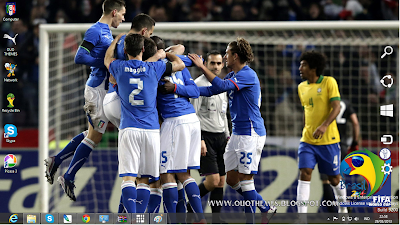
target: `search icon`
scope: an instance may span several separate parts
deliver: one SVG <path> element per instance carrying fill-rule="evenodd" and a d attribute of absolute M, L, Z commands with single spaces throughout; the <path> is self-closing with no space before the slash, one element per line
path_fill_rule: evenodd
<path fill-rule="evenodd" d="M 383 58 L 387 55 L 391 55 L 393 52 L 393 48 L 390 46 L 386 46 L 384 49 L 384 54 L 382 54 L 381 58 Z"/>

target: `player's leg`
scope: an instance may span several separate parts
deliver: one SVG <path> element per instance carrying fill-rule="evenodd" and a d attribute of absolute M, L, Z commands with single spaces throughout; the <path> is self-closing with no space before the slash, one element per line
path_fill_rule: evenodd
<path fill-rule="evenodd" d="M 103 103 L 103 107 L 104 113 L 106 117 L 115 127 L 119 128 L 121 115 L 121 103 L 120 98 L 116 92 L 114 91 L 115 92 L 108 93 L 105 95 Z"/>
<path fill-rule="evenodd" d="M 152 130 L 154 129 L 138 129 L 143 136 L 141 147 L 140 157 L 139 172 L 141 178 L 137 177 L 137 192 L 138 194 L 136 204 L 137 202 L 136 213 L 144 213 L 149 203 L 150 194 L 149 177 L 155 180 L 159 180 L 159 167 L 154 165 L 158 165 L 160 161 L 160 133 L 158 129 Z"/>
<path fill-rule="evenodd" d="M 178 195 L 177 184 L 175 178 L 175 174 L 169 173 L 163 173 L 165 174 L 160 174 L 160 177 L 162 185 L 163 194 L 164 212 L 169 214 L 169 218 L 171 222 L 172 223 L 176 223 L 176 207 L 178 200 Z"/>
<path fill-rule="evenodd" d="M 318 156 L 318 164 L 319 170 L 328 175 L 329 181 L 333 190 L 335 197 L 339 203 L 346 201 L 346 189 L 345 185 L 341 185 L 340 164 L 341 155 L 339 142 L 334 144 L 321 146 L 320 147 L 320 153 Z M 339 206 L 339 213 L 348 213 L 347 207 L 343 207 Z"/>
<path fill-rule="evenodd" d="M 182 183 L 178 180 L 177 181 L 178 199 L 177 207 L 176 212 L 179 213 L 186 213 L 187 211 L 186 202 L 185 191 Z"/>
<path fill-rule="evenodd" d="M 126 128 L 119 131 L 118 146 L 118 162 L 119 176 L 123 178 L 123 181 L 121 185 L 123 203 L 128 213 L 136 213 L 136 206 L 137 192 L 135 183 L 136 177 L 139 172 L 140 159 L 141 153 L 141 148 L 143 144 L 141 141 L 142 132 L 136 130 L 131 128 Z"/>
<path fill-rule="evenodd" d="M 308 202 L 310 194 L 310 184 L 312 172 L 314 167 L 316 163 L 316 159 L 315 154 L 313 149 L 313 145 L 308 144 L 303 142 L 301 142 L 299 146 L 298 152 L 299 162 L 300 177 L 298 181 L 297 192 L 297 203 L 304 202 Z M 307 204 L 298 204 L 298 213 L 307 213 Z"/>
<path fill-rule="evenodd" d="M 323 200 L 327 202 L 334 202 L 335 200 L 334 194 L 329 182 L 328 177 L 326 174 L 320 173 L 320 177 L 323 187 Z M 337 211 L 336 207 L 332 204 L 330 204 L 327 208 L 328 212 L 332 213 L 336 213 Z"/>
<path fill-rule="evenodd" d="M 149 200 L 150 196 L 150 192 L 149 179 L 148 177 L 143 177 L 139 178 L 139 176 L 136 180 L 137 184 L 137 189 L 136 208 L 136 213 L 144 213 L 148 205 Z"/>
<path fill-rule="evenodd" d="M 159 211 L 163 193 L 161 186 L 161 180 L 157 180 L 159 181 L 151 182 L 150 180 L 150 196 L 148 205 L 147 209 L 147 213 L 158 213 Z"/>
<path fill-rule="evenodd" d="M 223 200 L 223 190 L 225 183 L 225 175 L 221 176 L 219 176 L 219 181 L 217 185 L 215 187 L 210 193 L 210 201 L 218 202 Z M 213 204 L 211 207 L 213 216 L 211 217 L 213 218 L 212 221 L 214 223 L 221 223 L 219 224 L 226 223 L 226 222 L 221 220 L 219 215 L 221 212 L 222 205 Z"/>
<path fill-rule="evenodd" d="M 83 139 L 87 136 L 88 132 L 88 130 L 87 130 L 72 138 L 71 141 L 56 155 L 45 159 L 45 164 L 46 168 L 45 173 L 47 180 L 50 184 L 53 184 L 54 180 L 54 176 L 60 164 L 66 159 L 74 155 L 76 149 Z"/>
<path fill-rule="evenodd" d="M 85 90 L 85 111 L 87 112 L 89 123 L 88 135 L 82 141 L 78 146 L 76 150 L 73 158 L 66 173 L 62 176 L 60 176 L 58 181 L 64 190 L 71 200 L 76 201 L 76 198 L 74 194 L 74 182 L 75 176 L 77 172 L 83 165 L 96 145 L 101 141 L 102 135 L 104 133 L 108 123 L 108 121 L 104 114 L 103 107 L 103 100 L 106 93 L 104 86 L 105 82 L 102 83 L 102 84 L 95 88 L 86 85 Z"/>

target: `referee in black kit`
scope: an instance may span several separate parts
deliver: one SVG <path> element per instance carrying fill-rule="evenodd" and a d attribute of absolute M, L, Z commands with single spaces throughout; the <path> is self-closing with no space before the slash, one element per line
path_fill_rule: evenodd
<path fill-rule="evenodd" d="M 223 189 L 225 182 L 225 168 L 223 154 L 224 154 L 227 141 L 230 137 L 227 116 L 228 100 L 226 92 L 220 94 L 209 97 L 200 96 L 196 99 L 190 99 L 195 109 L 201 125 L 202 140 L 201 143 L 201 160 L 199 172 L 201 176 L 206 176 L 205 181 L 199 185 L 200 193 L 201 197 L 205 196 L 210 191 L 210 201 L 214 201 L 223 200 Z M 213 50 L 207 54 L 205 61 L 207 68 L 216 75 L 220 75 L 223 67 L 223 57 L 220 52 Z M 212 205 L 213 223 L 225 223 L 219 219 L 219 216 L 222 206 Z M 197 86 L 211 86 L 211 84 L 203 74 L 196 79 L 195 82 Z M 191 207 L 188 207 L 188 211 L 191 212 Z"/>

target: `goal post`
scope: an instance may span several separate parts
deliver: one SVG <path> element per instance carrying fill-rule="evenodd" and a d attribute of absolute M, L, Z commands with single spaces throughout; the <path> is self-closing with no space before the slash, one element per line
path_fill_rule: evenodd
<path fill-rule="evenodd" d="M 290 175 L 282 169 L 272 173 L 273 166 L 278 166 L 280 162 L 295 162 L 296 152 L 302 127 L 298 106 L 297 89 L 298 77 L 296 73 L 296 62 L 301 52 L 307 49 L 317 49 L 327 55 L 328 61 L 327 73 L 337 78 L 340 90 L 343 86 L 343 96 L 350 99 L 358 110 L 363 142 L 361 146 L 374 149 L 380 147 L 379 141 L 380 135 L 399 128 L 398 115 L 398 93 L 391 93 L 374 84 L 377 78 L 383 78 L 382 73 L 391 73 L 398 77 L 399 21 L 339 21 L 304 22 L 210 22 L 188 23 L 156 23 L 154 34 L 164 39 L 167 44 L 183 43 L 187 51 L 204 55 L 210 50 L 215 49 L 224 51 L 228 42 L 235 40 L 240 35 L 250 42 L 257 60 L 250 65 L 258 74 L 262 88 L 262 103 L 261 110 L 267 129 L 267 142 L 260 165 L 263 169 L 259 172 L 256 189 L 264 189 L 259 193 L 268 200 L 284 199 L 292 200 L 295 193 L 293 186 L 294 180 L 282 181 L 282 175 Z M 40 212 L 45 213 L 60 210 L 56 205 L 64 201 L 59 186 L 56 182 L 51 186 L 46 182 L 44 160 L 50 155 L 49 151 L 58 152 L 63 148 L 62 142 L 87 129 L 87 124 L 83 107 L 83 91 L 88 74 L 86 66 L 74 64 L 74 56 L 85 32 L 92 24 L 40 24 L 39 77 L 39 154 Z M 108 203 L 116 199 L 115 171 L 102 171 L 102 168 L 111 168 L 116 162 L 97 162 L 103 159 L 116 159 L 116 149 L 115 133 L 103 135 L 106 142 L 93 151 L 103 151 L 86 162 L 93 167 L 90 174 L 101 173 L 107 185 L 94 186 L 97 180 L 91 181 L 86 180 L 84 185 L 78 179 L 76 184 L 84 198 L 74 203 L 82 212 L 111 212 L 110 206 L 117 203 Z M 395 105 L 394 119 L 381 119 L 378 111 L 370 112 L 366 110 L 376 110 L 380 103 L 391 103 Z M 123 23 L 116 29 L 111 29 L 113 35 L 129 31 L 131 23 Z M 392 46 L 395 50 L 391 56 L 381 59 L 384 47 L 388 45 Z M 225 197 L 234 199 L 237 194 L 225 189 Z M 195 68 L 190 68 L 193 78 L 202 73 Z M 107 200 L 101 202 L 94 199 L 96 195 L 106 196 Z M 278 157 L 275 164 L 267 157 Z M 59 168 L 56 177 L 67 164 Z M 359 85 L 367 82 L 368 89 Z M 316 194 L 310 198 L 319 198 Z M 87 190 L 90 185 L 92 191 Z M 370 76 L 369 80 L 364 77 Z"/>

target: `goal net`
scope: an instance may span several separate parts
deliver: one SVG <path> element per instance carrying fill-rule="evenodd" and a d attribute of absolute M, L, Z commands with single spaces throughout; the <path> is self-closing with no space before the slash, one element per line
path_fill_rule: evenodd
<path fill-rule="evenodd" d="M 167 45 L 184 44 L 186 48 L 185 53 L 195 53 L 205 56 L 208 51 L 216 49 L 224 54 L 227 44 L 240 36 L 250 41 L 256 59 L 249 65 L 258 73 L 262 91 L 262 100 L 261 111 L 267 130 L 267 139 L 260 163 L 259 173 L 254 177 L 257 191 L 268 201 L 288 201 L 295 200 L 298 175 L 297 160 L 297 150 L 303 126 L 302 109 L 297 93 L 297 86 L 301 81 L 298 69 L 301 52 L 314 49 L 323 53 L 327 59 L 324 75 L 332 76 L 337 80 L 342 98 L 350 101 L 357 114 L 360 125 L 360 148 L 366 148 L 375 153 L 383 147 L 389 147 L 379 142 L 382 135 L 392 134 L 395 140 L 389 148 L 392 152 L 392 194 L 398 189 L 398 97 L 399 45 L 398 22 L 370 22 L 286 22 L 192 23 L 157 23 L 154 34 L 164 39 Z M 40 27 L 40 157 L 41 175 L 44 171 L 43 160 L 61 150 L 70 139 L 87 128 L 87 123 L 83 109 L 83 92 L 88 73 L 87 67 L 74 64 L 74 56 L 85 32 L 91 24 L 59 24 L 55 25 L 47 24 Z M 73 203 L 67 198 L 58 184 L 50 185 L 41 176 L 41 212 L 86 212 L 90 213 L 105 212 L 116 212 L 119 201 L 121 180 L 118 176 L 117 143 L 118 135 L 116 129 L 110 123 L 102 141 L 92 153 L 83 168 L 77 173 L 75 194 L 78 200 Z M 319 178 L 318 169 L 313 171 L 310 200 L 322 200 L 322 184 Z M 380 106 L 394 104 L 393 117 L 380 116 Z M 396 80 L 391 88 L 381 86 L 380 79 L 389 74 Z M 224 187 L 225 200 L 242 199 L 239 195 L 228 187 Z M 131 24 L 125 23 L 112 31 L 114 35 L 129 30 Z M 296 207 L 279 206 L 279 212 L 296 212 Z M 224 207 L 221 212 L 240 212 L 242 207 Z M 64 172 L 68 166 L 70 158 L 60 166 L 56 176 Z M 392 54 L 381 57 L 386 46 L 391 46 L 394 50 Z M 325 212 L 323 207 L 309 207 L 308 212 Z M 189 68 L 194 79 L 202 73 L 196 68 Z M 193 175 L 199 183 L 202 178 L 193 170 Z M 205 212 L 212 211 L 205 201 Z M 355 208 L 355 212 L 364 212 L 365 208 Z M 346 136 L 353 136 L 350 127 Z M 346 142 L 351 143 L 350 137 Z"/>

